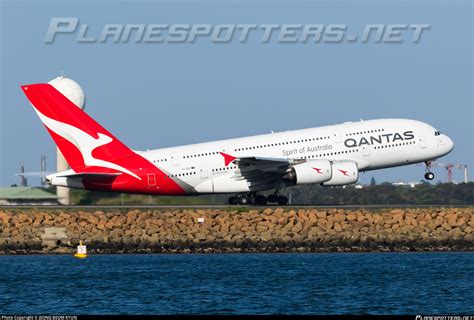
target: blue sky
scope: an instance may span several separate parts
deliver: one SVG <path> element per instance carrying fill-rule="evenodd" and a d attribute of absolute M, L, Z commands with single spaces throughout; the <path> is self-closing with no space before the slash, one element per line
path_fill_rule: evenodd
<path fill-rule="evenodd" d="M 86 94 L 88 113 L 133 149 L 155 148 L 294 129 L 367 119 L 390 117 L 412 118 L 428 122 L 450 136 L 456 144 L 455 150 L 441 161 L 467 164 L 473 170 L 473 59 L 472 50 L 473 34 L 471 1 L 235 1 L 3 1 L 1 8 L 0 186 L 17 183 L 18 162 L 24 159 L 27 171 L 38 171 L 41 154 L 46 154 L 49 171 L 55 166 L 55 146 L 19 89 L 20 84 L 46 82 L 63 73 L 81 84 Z M 83 44 L 75 41 L 77 35 L 60 35 L 53 44 L 44 44 L 44 38 L 52 17 L 78 17 L 82 23 L 88 24 L 92 34 L 98 35 L 104 24 L 119 23 L 164 24 L 264 24 L 268 23 L 317 24 L 345 24 L 356 33 L 366 25 L 376 23 L 431 24 L 419 43 L 406 42 L 393 44 L 361 43 L 280 44 L 273 42 L 266 44 L 254 39 L 245 43 L 214 44 L 209 41 L 197 41 L 192 44 L 136 44 Z M 367 183 L 373 176 L 379 181 L 419 181 L 425 171 L 422 167 L 411 166 L 365 173 L 360 181 Z M 436 180 L 446 180 L 445 171 L 438 167 Z M 456 181 L 462 178 L 461 172 L 455 172 Z"/>

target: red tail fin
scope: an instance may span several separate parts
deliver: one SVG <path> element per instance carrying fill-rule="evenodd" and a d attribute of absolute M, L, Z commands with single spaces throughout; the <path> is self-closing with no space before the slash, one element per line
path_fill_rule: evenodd
<path fill-rule="evenodd" d="M 129 174 L 138 178 L 138 176 L 128 169 L 118 163 L 122 159 L 136 156 L 136 153 L 131 150 L 125 145 L 52 86 L 49 84 L 34 84 L 22 86 L 24 92 L 30 101 L 38 115 L 73 170 L 77 172 L 84 171 L 89 173 L 94 166 L 94 172 L 114 172 L 118 171 Z"/>
<path fill-rule="evenodd" d="M 53 87 L 49 84 L 34 84 L 21 86 L 43 123 L 73 170 L 78 173 L 74 178 L 81 178 L 85 189 L 154 194 L 164 194 L 181 195 L 185 193 L 182 187 L 149 161 L 130 149 Z M 100 173 L 117 173 L 119 174 L 105 177 Z"/>

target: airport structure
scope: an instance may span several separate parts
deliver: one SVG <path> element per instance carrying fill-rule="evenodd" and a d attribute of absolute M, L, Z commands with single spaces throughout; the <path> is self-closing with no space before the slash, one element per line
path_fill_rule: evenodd
<path fill-rule="evenodd" d="M 0 190 L 0 205 L 58 205 L 57 197 L 53 194 L 39 188 L 27 187 L 2 187 Z"/>
<path fill-rule="evenodd" d="M 73 80 L 65 77 L 61 76 L 50 81 L 49 84 L 51 85 L 65 96 L 78 107 L 82 110 L 84 110 L 85 104 L 85 96 L 83 91 L 79 84 Z M 70 205 L 70 188 L 62 186 L 57 186 L 57 195 L 59 203 L 65 205 Z M 56 168 L 58 172 L 69 170 L 69 166 L 63 155 L 57 146 L 57 161 Z"/>
<path fill-rule="evenodd" d="M 453 175 L 453 171 L 452 171 L 454 168 L 463 170 L 464 178 L 464 183 L 468 183 L 469 181 L 469 176 L 468 169 L 467 165 L 461 164 L 446 163 L 436 162 L 432 162 L 432 166 L 435 166 L 445 168 L 447 173 L 447 181 L 448 183 L 452 183 L 454 182 Z"/>

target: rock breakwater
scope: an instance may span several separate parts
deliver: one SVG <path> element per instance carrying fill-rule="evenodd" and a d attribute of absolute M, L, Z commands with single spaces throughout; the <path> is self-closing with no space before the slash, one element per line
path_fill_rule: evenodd
<path fill-rule="evenodd" d="M 56 253 L 72 254 L 79 240 L 83 240 L 91 253 L 179 253 L 202 252 L 295 252 L 372 251 L 419 251 L 474 250 L 474 208 L 421 208 L 352 210 L 325 208 L 305 208 L 301 209 L 288 207 L 253 210 L 244 208 L 214 209 L 152 209 L 132 210 L 110 209 L 99 210 L 45 209 L 0 209 L 0 254 L 25 254 Z"/>

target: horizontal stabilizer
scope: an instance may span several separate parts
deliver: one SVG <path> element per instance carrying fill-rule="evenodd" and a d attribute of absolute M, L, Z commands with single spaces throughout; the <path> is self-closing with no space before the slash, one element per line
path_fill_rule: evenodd
<path fill-rule="evenodd" d="M 123 173 L 93 173 L 89 172 L 85 173 L 83 172 L 81 173 L 73 173 L 61 174 L 54 176 L 57 177 L 77 178 L 85 178 L 89 177 L 94 178 L 107 177 L 105 178 L 115 177 L 120 175 Z"/>
<path fill-rule="evenodd" d="M 123 173 L 113 173 L 81 172 L 77 173 L 72 170 L 68 170 L 63 172 L 59 172 L 48 176 L 46 179 L 49 184 L 57 186 L 61 186 L 66 187 L 83 189 L 85 183 L 89 183 L 92 181 L 109 185 L 119 176 Z"/>
<path fill-rule="evenodd" d="M 36 172 L 31 172 L 17 173 L 13 175 L 17 176 L 32 177 L 43 177 L 43 178 L 53 173 L 54 172 L 44 171 L 34 171 Z"/>

